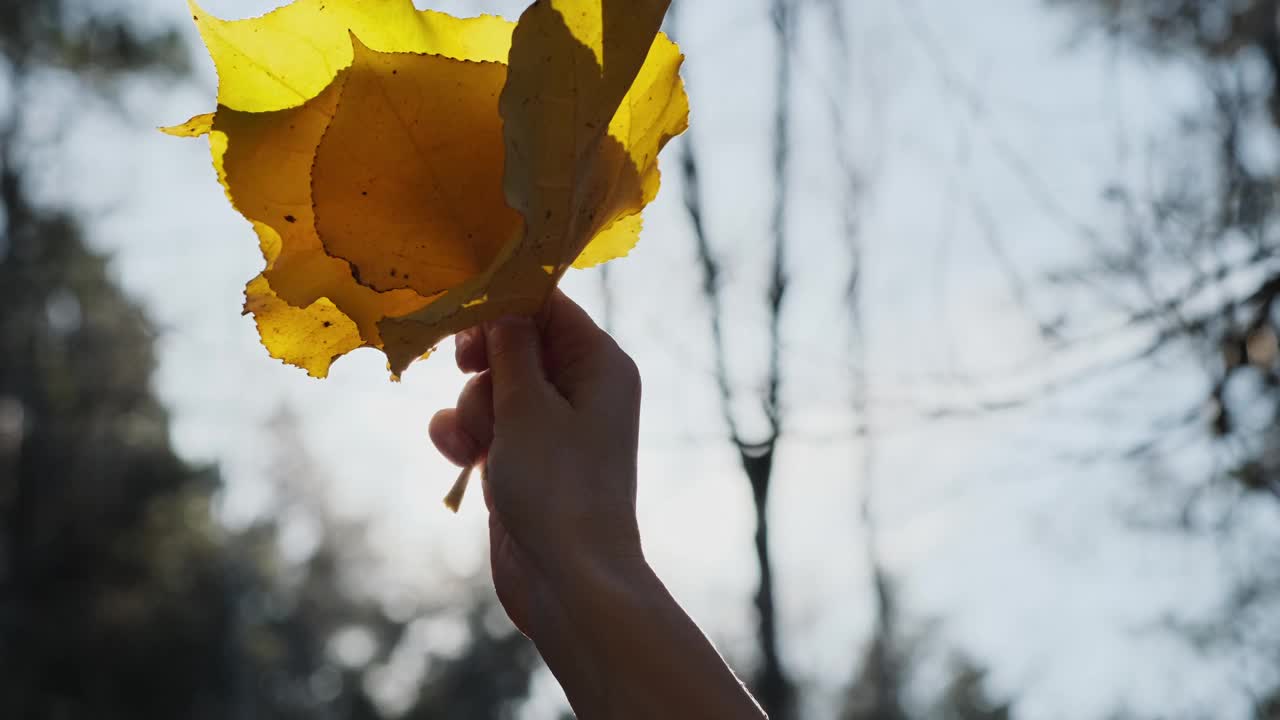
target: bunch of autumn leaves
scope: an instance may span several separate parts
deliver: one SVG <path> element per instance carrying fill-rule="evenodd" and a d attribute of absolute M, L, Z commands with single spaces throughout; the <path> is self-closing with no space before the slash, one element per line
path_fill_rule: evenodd
<path fill-rule="evenodd" d="M 587 267 L 627 254 L 638 240 L 642 210 L 658 191 L 657 155 L 667 141 L 687 128 L 688 104 L 679 74 L 682 55 L 658 30 L 671 0 L 536 0 L 515 24 L 497 17 L 460 18 L 414 8 L 411 0 L 298 0 L 261 18 L 229 22 L 210 16 L 191 2 L 191 12 L 219 74 L 218 110 L 166 131 L 181 136 L 208 136 L 215 168 L 232 204 L 254 225 L 267 268 L 246 286 L 246 304 L 271 355 L 323 378 L 335 359 L 359 347 L 381 348 L 396 376 L 445 337 L 507 313 L 535 314 L 569 266 Z"/>

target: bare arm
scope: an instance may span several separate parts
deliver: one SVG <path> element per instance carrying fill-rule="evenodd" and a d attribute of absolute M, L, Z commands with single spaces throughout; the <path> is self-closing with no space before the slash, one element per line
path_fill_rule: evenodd
<path fill-rule="evenodd" d="M 439 450 L 460 466 L 485 462 L 485 499 L 490 511 L 491 564 L 498 597 L 516 625 L 532 639 L 583 720 L 765 718 L 764 713 L 644 560 L 636 518 L 636 467 L 641 383 L 633 361 L 577 305 L 558 292 L 550 302 L 542 331 L 526 319 L 512 319 L 458 336 L 458 363 L 462 370 L 479 373 L 466 385 L 456 408 L 440 411 L 432 421 L 431 434 Z"/>
<path fill-rule="evenodd" d="M 764 718 L 762 712 L 714 648 L 647 565 L 640 562 L 580 571 L 576 588 L 565 590 L 563 605 L 534 618 L 532 637 L 581 718 Z"/>

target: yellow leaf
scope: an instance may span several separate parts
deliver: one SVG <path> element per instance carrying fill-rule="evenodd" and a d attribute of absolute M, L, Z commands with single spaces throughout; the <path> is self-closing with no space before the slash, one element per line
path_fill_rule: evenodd
<path fill-rule="evenodd" d="M 211 131 L 214 116 L 213 112 L 195 116 L 183 124 L 161 128 L 160 131 L 171 136 L 192 138 L 205 136 Z"/>
<path fill-rule="evenodd" d="M 304 309 L 295 307 L 280 299 L 272 290 L 266 278 L 261 274 L 246 286 L 244 312 L 253 314 L 262 341 L 272 357 L 302 368 L 315 378 L 326 378 L 332 362 L 340 356 L 365 345 L 358 327 L 328 299 L 322 297 Z"/>
<path fill-rule="evenodd" d="M 217 173 L 235 207 L 254 224 L 267 267 L 246 289 L 246 303 L 271 354 L 322 378 L 335 357 L 361 346 L 382 347 L 396 375 L 450 334 L 508 313 L 535 314 L 569 266 L 587 267 L 627 254 L 638 240 L 644 207 L 659 191 L 658 152 L 687 125 L 688 101 L 678 73 L 683 56 L 658 30 L 670 0 L 536 0 L 516 25 L 490 16 L 464 20 L 413 8 L 411 0 L 297 0 L 261 18 L 230 22 L 207 15 L 192 2 L 192 13 L 220 76 L 218 112 L 165 131 L 180 136 L 208 135 Z"/>
<path fill-rule="evenodd" d="M 502 95 L 501 110 L 506 125 L 507 167 L 505 184 L 507 201 L 525 216 L 534 245 L 552 244 L 559 260 L 575 258 L 595 231 L 615 218 L 600 218 L 598 205 L 613 189 L 618 171 L 638 178 L 641 168 L 622 166 L 620 154 L 606 133 L 653 46 L 670 0 L 538 0 L 523 15 L 513 37 L 508 84 Z"/>
<path fill-rule="evenodd" d="M 503 202 L 503 131 L 497 100 L 507 76 L 505 64 L 465 62 L 434 55 L 373 52 L 356 40 L 355 60 L 345 79 L 341 101 L 315 155 L 312 192 L 317 230 L 329 254 L 349 261 L 362 284 L 379 291 L 411 289 L 425 297 L 449 290 L 486 271 L 503 246 L 521 235 L 522 217 Z"/>
<path fill-rule="evenodd" d="M 643 217 L 638 213 L 617 220 L 593 239 L 573 263 L 573 267 L 577 269 L 591 268 L 628 255 L 638 242 L 643 226 Z"/>
<path fill-rule="evenodd" d="M 507 202 L 526 219 L 523 237 L 506 245 L 486 272 L 461 284 L 424 309 L 409 316 L 384 320 L 380 327 L 393 372 L 400 372 L 425 348 L 458 331 L 504 314 L 534 314 L 541 306 L 564 270 L 548 275 L 543 266 L 568 267 L 596 235 L 620 219 L 638 214 L 657 187 L 649 162 L 664 142 L 683 128 L 688 105 L 678 78 L 679 52 L 657 33 L 670 0 L 538 0 L 523 14 L 513 35 L 508 79 L 500 100 L 506 145 L 504 185 Z M 623 223 L 596 253 L 603 260 L 629 248 L 632 223 Z M 620 109 L 638 77 L 646 78 L 641 94 L 631 97 L 620 117 Z M 468 304 L 483 294 L 489 299 L 481 305 Z M 655 103 L 661 111 L 639 107 Z M 624 137 L 613 137 L 614 126 Z"/>
<path fill-rule="evenodd" d="M 643 222 L 638 210 L 656 198 L 660 183 L 658 155 L 669 140 L 688 128 L 689 104 L 679 72 L 683 59 L 678 47 L 663 34 L 659 34 L 635 81 L 622 102 L 609 127 L 609 135 L 623 145 L 638 174 L 628 173 L 619 175 L 612 193 L 601 209 L 602 217 L 612 219 L 612 223 L 591 241 L 574 262 L 575 268 L 587 268 L 627 255 L 638 241 Z"/>
<path fill-rule="evenodd" d="M 424 52 L 458 59 L 505 62 L 513 24 L 493 16 L 459 19 L 440 12 L 415 10 L 411 0 L 299 0 L 256 19 L 226 21 L 207 14 L 194 0 L 188 0 L 191 14 L 216 66 L 219 77 L 219 104 L 243 111 L 260 112 L 295 107 L 318 95 L 353 60 L 349 33 L 353 32 L 370 47 L 385 52 Z"/>
<path fill-rule="evenodd" d="M 357 326 L 327 298 L 320 298 L 304 307 L 294 306 L 281 299 L 272 288 L 264 273 L 247 283 L 245 290 L 244 314 L 253 314 L 262 341 L 272 357 L 305 369 L 312 377 L 321 378 L 327 377 L 331 364 L 337 357 L 365 345 Z M 260 249 L 269 267 L 277 261 L 281 251 L 281 238 L 271 228 L 260 223 L 253 223 L 259 237 Z"/>
<path fill-rule="evenodd" d="M 262 239 L 263 245 L 279 248 L 271 255 L 263 254 L 269 265 L 263 276 L 276 296 L 294 307 L 305 308 L 325 297 L 356 324 L 367 345 L 382 346 L 376 323 L 385 316 L 412 312 L 425 306 L 430 300 L 410 291 L 379 293 L 354 281 L 349 263 L 326 254 L 316 234 L 310 194 L 310 178 L 315 149 L 337 105 L 342 82 L 336 82 L 311 101 L 297 108 L 267 113 L 247 113 L 221 108 L 214 121 L 214 130 L 227 136 L 226 156 L 214 160 L 225 175 L 224 184 L 235 207 L 254 224 L 260 238 L 269 233 L 273 240 Z M 264 343 L 270 345 L 270 338 L 264 336 Z"/>

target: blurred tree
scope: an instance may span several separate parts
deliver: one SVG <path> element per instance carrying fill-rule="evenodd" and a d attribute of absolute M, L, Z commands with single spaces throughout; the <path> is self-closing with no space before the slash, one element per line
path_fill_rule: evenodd
<path fill-rule="evenodd" d="M 1104 287 L 1126 317 L 1122 332 L 1145 332 L 1151 340 L 1139 357 L 1148 358 L 1170 350 L 1190 350 L 1210 376 L 1207 413 L 1192 412 L 1187 421 L 1204 420 L 1225 456 L 1222 475 L 1211 480 L 1232 480 L 1244 491 L 1280 498 L 1280 333 L 1280 206 L 1276 202 L 1280 168 L 1266 150 L 1280 126 L 1280 1 L 1211 2 L 1203 0 L 1049 0 L 1084 11 L 1088 28 L 1099 28 L 1115 42 L 1133 45 L 1189 69 L 1203 84 L 1206 102 L 1183 117 L 1180 137 L 1158 143 L 1153 159 L 1162 170 L 1150 187 L 1131 187 L 1118 183 L 1106 190 L 1121 219 L 1117 243 L 1102 246 L 1091 264 L 1058 272 L 1051 279 L 1063 285 Z"/>
<path fill-rule="evenodd" d="M 1053 282 L 1090 293 L 1122 317 L 1118 332 L 1138 335 L 1146 345 L 1132 359 L 1143 361 L 1191 358 L 1205 373 L 1205 401 L 1159 425 L 1154 438 L 1128 453 L 1158 469 L 1160 494 L 1151 505 L 1174 505 L 1179 527 L 1215 533 L 1216 545 L 1239 556 L 1223 558 L 1229 580 L 1219 617 L 1202 620 L 1171 619 L 1168 624 L 1207 654 L 1251 655 L 1272 668 L 1280 631 L 1266 619 L 1280 609 L 1280 556 L 1272 542 L 1259 539 L 1256 522 L 1260 505 L 1273 511 L 1280 498 L 1280 341 L 1280 166 L 1273 151 L 1280 129 L 1280 3 L 1276 0 L 1048 0 L 1079 13 L 1084 32 L 1100 32 L 1115 46 L 1135 50 L 1184 70 L 1201 85 L 1203 102 L 1185 111 L 1175 138 L 1151 138 L 1153 179 L 1141 187 L 1119 181 L 1105 191 L 1116 210 L 1118 230 L 1095 233 L 1095 255 L 1083 265 L 1053 274 Z M 1167 459 L 1189 445 L 1184 438 L 1198 436 L 1209 440 L 1215 468 L 1208 476 L 1190 476 Z M 1263 673 L 1240 683 L 1261 698 L 1277 692 L 1258 685 L 1280 681 Z M 1256 718 L 1274 717 L 1274 701 L 1258 701 Z"/>
<path fill-rule="evenodd" d="M 1010 704 L 993 698 L 985 686 L 986 672 L 979 663 L 962 654 L 954 654 L 942 670 L 940 687 L 936 682 L 926 682 L 922 677 L 936 648 L 931 647 L 937 628 L 928 622 L 909 624 L 903 622 L 893 581 L 882 571 L 875 577 L 878 607 L 875 615 L 876 623 L 860 658 L 858 672 L 846 693 L 839 720 L 1010 720 L 1012 713 Z"/>
<path fill-rule="evenodd" d="M 907 687 L 911 680 L 911 666 L 917 644 L 914 639 L 906 637 L 899 626 L 895 594 L 890 581 L 882 574 L 877 574 L 876 582 L 877 607 L 872 635 L 862 656 L 858 673 L 848 691 L 840 720 L 907 720 L 911 717 L 905 705 Z"/>
<path fill-rule="evenodd" d="M 1010 704 L 992 699 L 985 687 L 986 671 L 970 659 L 959 657 L 954 660 L 950 669 L 951 678 L 946 687 L 943 695 L 934 707 L 930 717 L 939 720 L 1009 720 L 1013 717 Z"/>
<path fill-rule="evenodd" d="M 780 395 L 783 382 L 782 319 L 788 286 L 788 235 L 786 230 L 790 173 L 790 121 L 793 110 L 789 101 L 792 83 L 796 4 L 791 0 L 770 0 L 769 7 L 778 58 L 774 88 L 775 96 L 772 147 L 772 186 L 774 193 L 768 239 L 771 249 L 768 287 L 762 288 L 762 322 L 768 327 L 767 365 L 758 402 L 765 429 L 753 438 L 733 409 L 739 393 L 730 380 L 729 352 L 724 332 L 725 318 L 720 258 L 713 246 L 704 218 L 698 154 L 693 130 L 687 131 L 681 144 L 680 169 L 684 186 L 684 202 L 693 232 L 702 280 L 701 288 L 710 321 L 709 333 L 715 365 L 715 379 L 721 414 L 730 443 L 736 451 L 753 500 L 756 525 L 754 547 L 759 579 L 754 599 L 757 615 L 757 637 L 760 659 L 750 685 L 758 701 L 773 720 L 791 720 L 795 711 L 795 687 L 781 659 L 780 637 L 769 525 L 769 499 L 774 476 L 776 454 L 786 425 Z"/>
<path fill-rule="evenodd" d="M 851 96 L 848 70 L 851 66 L 845 0 L 802 3 L 791 0 L 768 0 L 767 8 L 777 55 L 773 93 L 769 175 L 762 179 L 773 192 L 769 224 L 759 239 L 769 247 L 766 283 L 756 289 L 759 299 L 748 317 L 766 328 L 765 368 L 749 391 L 735 386 L 727 337 L 728 309 L 724 298 L 722 246 L 713 240 L 705 209 L 697 128 L 682 136 L 678 156 L 686 210 L 692 234 L 707 314 L 716 388 L 727 440 L 737 453 L 743 477 L 752 493 L 756 524 L 754 547 L 759 579 L 756 592 L 758 665 L 750 686 L 773 720 L 799 718 L 796 683 L 782 662 L 781 644 L 785 641 L 777 611 L 779 592 L 772 569 L 769 511 L 770 492 L 775 482 L 775 457 L 789 427 L 781 394 L 790 369 L 782 337 L 792 276 L 793 238 L 787 229 L 791 205 L 793 118 L 801 109 L 793 102 L 799 34 L 808 12 L 819 20 L 807 26 L 830 34 L 832 87 L 827 89 L 832 132 L 830 143 L 842 182 L 838 191 L 842 238 L 850 254 L 844 312 L 848 320 L 848 362 L 852 383 L 851 414 L 857 426 L 850 444 L 861 449 L 862 465 L 848 479 L 860 485 L 861 500 L 855 512 L 866 529 L 859 554 L 866 558 L 873 613 L 873 634 L 860 657 L 840 715 L 845 720 L 905 720 L 922 716 L 950 720 L 993 720 L 1007 716 L 1007 706 L 991 705 L 998 714 L 981 714 L 982 674 L 972 662 L 955 668 L 948 690 L 926 710 L 911 709 L 908 698 L 916 688 L 919 665 L 926 660 L 919 643 L 901 625 L 894 585 L 879 553 L 874 504 L 875 435 L 868 369 L 868 336 L 864 323 L 864 244 L 860 224 L 866 188 L 865 172 L 849 143 L 849 107 L 858 100 Z M 751 404 L 738 402 L 744 396 L 752 396 Z M 754 412 L 739 412 L 744 405 Z"/>
<path fill-rule="evenodd" d="M 167 414 L 151 391 L 155 334 L 144 313 L 111 281 L 107 259 L 86 248 L 83 228 L 69 211 L 33 202 L 28 150 L 43 121 L 26 113 L 29 102 L 47 92 L 51 69 L 72 72 L 77 91 L 107 97 L 118 83 L 143 74 L 178 76 L 185 72 L 186 51 L 176 31 L 139 31 L 125 7 L 84 0 L 7 0 L 0 5 L 0 717 L 20 720 L 47 718 L 147 719 L 382 718 L 393 712 L 411 718 L 504 718 L 525 695 L 536 658 L 529 642 L 500 621 L 493 600 L 458 601 L 454 646 L 447 654 L 430 651 L 419 621 L 446 615 L 442 607 L 388 613 L 376 596 L 355 591 L 348 570 L 363 546 L 363 527 L 324 515 L 322 501 L 298 478 L 317 475 L 288 429 L 277 430 L 290 463 L 263 480 L 278 485 L 279 514 L 232 533 L 217 523 L 212 508 L 221 484 L 215 469 L 190 467 L 170 446 Z M 285 558 L 282 517 L 297 515 L 297 507 L 319 527 L 317 544 L 301 560 Z M 389 675 L 400 684 L 399 700 L 378 691 L 376 678 Z M 409 671 L 397 666 L 396 658 L 409 658 Z"/>
<path fill-rule="evenodd" d="M 261 538 L 256 555 L 272 567 L 275 582 L 252 593 L 256 607 L 243 607 L 242 644 L 255 654 L 237 663 L 242 672 L 262 685 L 248 697 L 287 687 L 295 700 L 292 717 L 362 718 L 370 714 L 383 684 L 396 691 L 381 699 L 382 712 L 411 720 L 467 720 L 471 718 L 507 718 L 528 692 L 530 676 L 540 662 L 532 643 L 514 629 L 492 595 L 472 599 L 472 592 L 448 593 L 431 606 L 409 598 L 412 606 L 390 609 L 366 570 L 379 564 L 367 547 L 365 520 L 340 515 L 330 506 L 326 474 L 311 461 L 294 415 L 286 411 L 279 414 L 269 427 L 274 460 L 270 478 L 276 494 L 272 508 L 245 536 Z M 281 554 L 283 536 L 300 527 L 317 542 L 301 559 L 289 560 Z M 450 647 L 433 649 L 432 627 L 447 629 L 438 632 Z M 357 653 L 342 649 L 342 640 L 355 640 Z"/>
<path fill-rule="evenodd" d="M 0 289 L 0 716 L 19 718 L 64 717 L 223 717 L 222 693 L 231 609 L 221 576 L 218 529 L 209 521 L 209 499 L 218 482 L 215 472 L 187 467 L 168 446 L 167 416 L 150 392 L 153 334 L 142 314 L 109 280 L 105 260 L 84 248 L 80 227 L 68 213 L 34 206 L 23 183 L 24 100 L 34 90 L 33 73 L 45 68 L 88 69 L 104 80 L 132 72 L 181 70 L 170 61 L 173 36 L 141 37 L 113 23 L 101 42 L 99 21 L 82 23 L 83 33 L 69 30 L 71 7 L 66 3 L 9 2 L 0 9 L 0 44 L 10 101 L 0 108 Z"/>

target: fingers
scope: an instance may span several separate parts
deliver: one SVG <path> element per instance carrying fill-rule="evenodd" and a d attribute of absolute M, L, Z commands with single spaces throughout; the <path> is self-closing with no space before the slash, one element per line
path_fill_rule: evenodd
<path fill-rule="evenodd" d="M 638 378 L 634 364 L 608 333 L 598 326 L 586 311 L 557 289 L 547 306 L 546 345 L 546 361 L 552 381 L 563 396 L 576 408 L 594 398 L 606 402 L 613 402 L 613 393 L 602 394 L 599 390 L 603 387 L 613 390 L 634 385 L 633 378 Z"/>
<path fill-rule="evenodd" d="M 451 462 L 460 467 L 470 467 L 480 459 L 480 452 L 475 443 L 462 428 L 456 409 L 450 408 L 437 412 L 432 418 L 429 425 L 429 435 L 433 443 L 442 455 Z"/>
<path fill-rule="evenodd" d="M 484 325 L 485 343 L 493 387 L 494 409 L 499 416 L 521 404 L 543 398 L 547 385 L 542 362 L 541 338 L 531 317 L 509 316 Z"/>
<path fill-rule="evenodd" d="M 554 386 L 559 395 L 576 405 L 575 397 L 583 392 L 590 393 L 595 380 L 607 379 L 615 368 L 631 365 L 629 360 L 609 335 L 596 324 L 585 310 L 557 289 L 553 293 L 535 321 L 522 317 L 507 318 L 461 332 L 455 337 L 455 351 L 457 366 L 464 372 L 494 371 L 499 404 L 510 404 L 517 395 L 529 399 Z"/>
<path fill-rule="evenodd" d="M 479 448 L 482 454 L 486 453 L 494 437 L 493 390 L 492 377 L 488 371 L 472 377 L 460 393 L 457 406 L 458 419 L 462 428 Z"/>
<path fill-rule="evenodd" d="M 582 308 L 557 289 L 548 302 L 545 311 L 546 361 L 553 381 L 564 396 L 571 397 L 574 389 L 592 372 L 589 366 L 596 364 L 590 362 L 611 339 L 591 318 Z"/>
<path fill-rule="evenodd" d="M 429 426 L 429 435 L 439 451 L 449 460 L 460 467 L 474 466 L 484 458 L 493 439 L 493 397 L 490 373 L 483 373 L 472 378 L 460 394 L 456 408 L 443 409 L 433 417 Z"/>
<path fill-rule="evenodd" d="M 544 358 L 547 362 L 545 367 L 548 371 L 557 366 L 557 356 L 572 354 L 573 349 L 593 342 L 604 333 L 583 309 L 557 288 L 534 320 L 541 329 L 541 340 L 544 346 L 543 351 L 553 356 Z M 489 369 L 486 335 L 483 327 L 473 327 L 458 333 L 455 337 L 455 358 L 460 371 L 471 373 L 477 373 Z"/>
<path fill-rule="evenodd" d="M 455 337 L 455 354 L 457 365 L 461 371 L 469 373 L 476 373 L 484 371 L 489 367 L 484 333 L 481 327 L 473 327 L 458 333 Z"/>
<path fill-rule="evenodd" d="M 584 309 L 557 288 L 549 299 L 544 309 L 545 319 L 545 333 L 558 346 L 574 346 L 598 341 L 609 336 L 594 321 Z"/>

